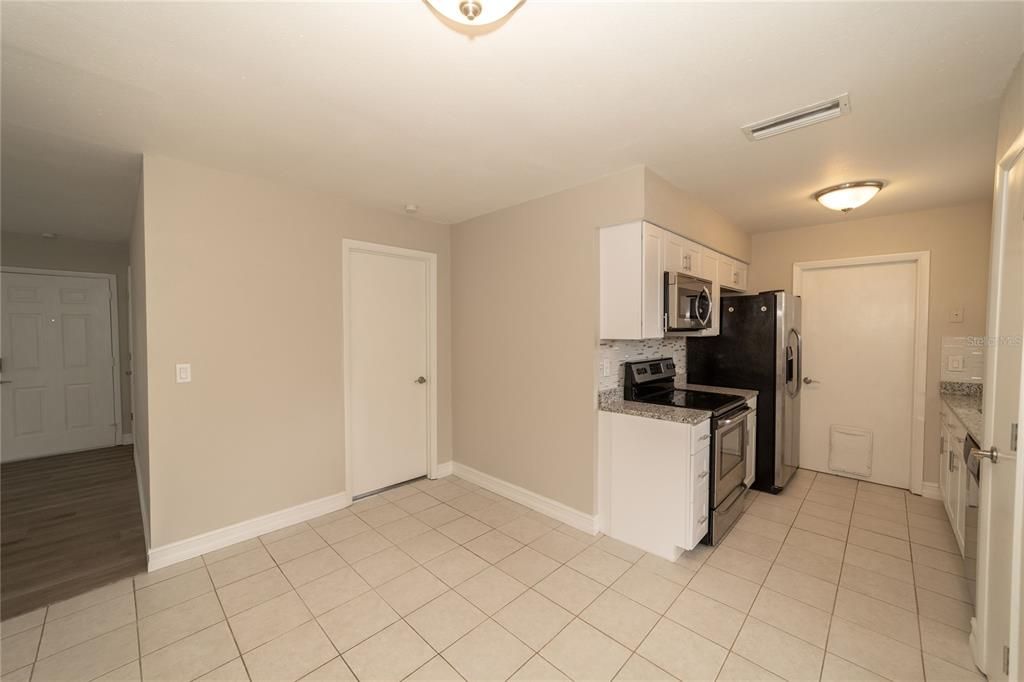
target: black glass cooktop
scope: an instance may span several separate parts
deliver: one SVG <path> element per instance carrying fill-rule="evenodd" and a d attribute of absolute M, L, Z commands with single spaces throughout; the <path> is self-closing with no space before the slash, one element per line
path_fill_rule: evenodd
<path fill-rule="evenodd" d="M 709 411 L 717 417 L 743 405 L 745 401 L 741 396 L 691 390 L 671 390 L 635 398 L 635 400 L 642 402 Z"/>

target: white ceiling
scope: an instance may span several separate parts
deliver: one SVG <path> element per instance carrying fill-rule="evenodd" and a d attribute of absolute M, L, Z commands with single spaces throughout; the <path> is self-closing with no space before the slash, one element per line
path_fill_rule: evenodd
<path fill-rule="evenodd" d="M 843 181 L 878 177 L 892 183 L 857 218 L 990 197 L 998 100 L 1024 45 L 1022 3 L 761 3 L 577 2 L 529 0 L 499 28 L 470 38 L 442 23 L 420 0 L 370 3 L 3 3 L 3 217 L 6 230 L 84 232 L 106 239 L 128 234 L 141 152 L 154 152 L 310 186 L 395 210 L 412 201 L 427 219 L 454 223 L 640 163 L 708 202 L 748 231 L 768 230 L 845 219 L 809 200 L 814 190 Z M 849 91 L 852 115 L 753 144 L 740 133 L 741 125 Z"/>

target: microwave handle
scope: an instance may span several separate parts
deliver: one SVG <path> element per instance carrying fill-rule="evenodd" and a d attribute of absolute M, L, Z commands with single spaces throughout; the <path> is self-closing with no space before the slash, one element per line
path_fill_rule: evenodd
<path fill-rule="evenodd" d="M 713 304 L 713 300 L 707 286 L 703 287 L 700 295 L 706 298 L 708 305 L 707 309 L 708 311 L 706 318 L 698 318 L 702 325 L 707 325 L 713 314 L 712 308 Z"/>

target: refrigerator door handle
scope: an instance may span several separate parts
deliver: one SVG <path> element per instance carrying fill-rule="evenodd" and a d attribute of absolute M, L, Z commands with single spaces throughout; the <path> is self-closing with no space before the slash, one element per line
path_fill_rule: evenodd
<path fill-rule="evenodd" d="M 789 383 L 792 388 L 786 388 L 791 397 L 796 397 L 801 392 L 802 388 L 803 373 L 802 368 L 802 335 L 795 329 L 790 329 L 790 335 L 795 338 L 795 352 L 796 374 Z"/>

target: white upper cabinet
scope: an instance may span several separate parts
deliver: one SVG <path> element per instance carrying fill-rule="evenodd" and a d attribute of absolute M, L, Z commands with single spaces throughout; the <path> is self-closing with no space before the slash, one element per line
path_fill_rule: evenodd
<path fill-rule="evenodd" d="M 647 223 L 643 223 L 642 241 L 643 245 L 642 286 L 641 296 L 642 306 L 640 339 L 663 338 L 664 286 L 663 274 L 666 269 L 664 259 L 667 234 L 661 229 Z"/>
<path fill-rule="evenodd" d="M 666 232 L 652 225 L 638 222 L 600 229 L 600 338 L 605 339 L 634 339 L 663 338 L 663 280 Z"/>
<path fill-rule="evenodd" d="M 735 260 L 726 256 L 720 256 L 718 271 L 720 287 L 733 292 L 745 292 L 747 288 L 747 278 L 748 266 L 744 263 Z"/>
<path fill-rule="evenodd" d="M 701 260 L 703 250 L 701 246 L 671 232 L 666 232 L 665 271 L 683 273 L 697 276 L 701 276 L 702 270 Z"/>
<path fill-rule="evenodd" d="M 650 339 L 664 337 L 664 272 L 677 272 L 700 277 L 711 282 L 713 327 L 689 334 L 706 336 L 719 334 L 720 286 L 735 292 L 746 289 L 746 265 L 647 222 L 636 222 L 599 229 L 600 259 L 600 339 Z"/>

